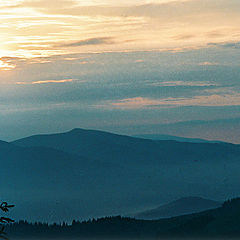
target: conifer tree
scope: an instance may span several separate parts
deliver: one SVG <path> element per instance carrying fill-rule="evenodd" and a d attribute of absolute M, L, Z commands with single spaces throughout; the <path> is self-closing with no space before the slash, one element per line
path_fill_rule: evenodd
<path fill-rule="evenodd" d="M 4 231 L 4 226 L 5 224 L 14 222 L 15 221 L 11 219 L 6 217 L 0 217 L 0 238 L 3 239 L 8 239 L 5 237 L 6 233 Z M 0 210 L 6 213 L 7 212 L 8 212 L 10 208 L 14 207 L 14 205 L 8 205 L 8 203 L 6 202 L 2 202 L 0 205 Z"/>

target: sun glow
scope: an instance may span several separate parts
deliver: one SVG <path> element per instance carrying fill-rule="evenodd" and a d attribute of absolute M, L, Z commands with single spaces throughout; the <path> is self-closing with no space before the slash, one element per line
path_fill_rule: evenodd
<path fill-rule="evenodd" d="M 102 52 L 139 51 L 172 50 L 195 49 L 201 47 L 206 47 L 210 43 L 238 42 L 240 29 L 237 23 L 240 15 L 235 11 L 240 9 L 240 4 L 234 1 L 234 7 L 229 8 L 229 4 L 223 0 L 220 4 L 215 1 L 209 1 L 209 4 L 205 4 L 198 0 L 194 1 L 190 0 L 124 0 L 119 3 L 113 0 L 51 0 L 50 2 L 47 0 L 0 0 L 0 32 L 1 44 L 0 49 L 7 49 L 10 51 L 4 51 L 0 50 L 0 58 L 5 56 L 29 58 L 44 57 L 63 54 L 68 54 Z M 110 39 L 110 41 L 103 41 L 103 39 Z M 95 41 L 89 41 L 89 39 L 95 39 Z"/>
<path fill-rule="evenodd" d="M 19 4 L 23 2 L 23 0 L 10 0 L 12 1 L 6 0 L 1 0 L 0 5 L 0 7 L 8 7 L 13 6 Z"/>

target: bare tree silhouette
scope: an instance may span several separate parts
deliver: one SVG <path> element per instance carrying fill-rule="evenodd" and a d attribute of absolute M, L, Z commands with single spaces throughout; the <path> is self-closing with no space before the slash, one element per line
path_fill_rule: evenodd
<path fill-rule="evenodd" d="M 4 231 L 4 225 L 7 223 L 11 223 L 15 221 L 11 219 L 6 217 L 0 217 L 0 239 L 7 239 L 6 237 L 6 233 Z M 6 202 L 2 202 L 0 205 L 0 210 L 4 212 L 8 212 L 10 208 L 14 207 L 14 205 L 8 205 L 8 203 Z"/>

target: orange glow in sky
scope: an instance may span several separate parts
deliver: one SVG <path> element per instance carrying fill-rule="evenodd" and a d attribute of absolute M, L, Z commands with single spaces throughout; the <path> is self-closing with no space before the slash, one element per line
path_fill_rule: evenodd
<path fill-rule="evenodd" d="M 50 2 L 46 0 L 12 0 L 10 3 L 9 0 L 0 2 L 0 34 L 1 38 L 0 55 L 18 56 L 32 58 L 40 56 L 49 56 L 59 54 L 99 52 L 132 51 L 138 51 L 145 50 L 149 51 L 171 49 L 180 50 L 184 48 L 196 48 L 204 46 L 212 42 L 222 42 L 235 41 L 239 40 L 240 30 L 239 24 L 240 20 L 239 10 L 240 10 L 240 2 L 232 0 L 228 1 L 224 0 L 180 0 L 176 1 L 168 0 L 151 0 L 129 1 L 125 0 L 120 3 L 112 0 L 99 1 L 97 0 L 88 1 L 72 0 L 53 0 Z M 101 41 L 101 39 L 108 39 L 108 41 Z M 90 39 L 95 39 L 96 41 L 88 41 Z"/>

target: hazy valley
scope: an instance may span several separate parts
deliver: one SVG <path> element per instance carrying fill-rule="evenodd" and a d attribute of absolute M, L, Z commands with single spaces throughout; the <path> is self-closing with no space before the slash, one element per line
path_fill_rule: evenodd
<path fill-rule="evenodd" d="M 14 210 L 13 214 L 16 219 L 41 220 L 50 222 L 63 220 L 68 221 L 75 219 L 85 219 L 110 215 L 125 215 L 152 209 L 162 204 L 168 203 L 183 197 L 196 196 L 221 201 L 239 195 L 240 146 L 226 143 L 202 143 L 180 142 L 169 140 L 150 140 L 91 130 L 75 129 L 66 133 L 32 136 L 9 143 L 5 142 L 0 142 L 0 158 L 4 159 L 1 166 L 1 190 L 5 199 L 15 203 L 18 207 Z"/>

